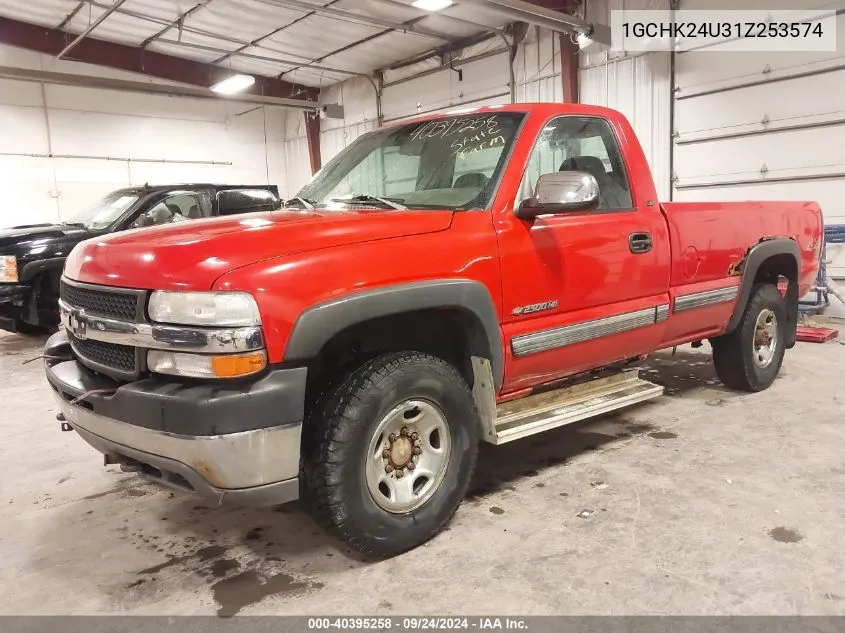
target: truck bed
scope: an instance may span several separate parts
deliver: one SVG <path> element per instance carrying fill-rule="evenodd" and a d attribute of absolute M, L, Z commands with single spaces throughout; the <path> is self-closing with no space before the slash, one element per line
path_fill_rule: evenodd
<path fill-rule="evenodd" d="M 662 203 L 661 208 L 669 227 L 672 258 L 670 285 L 673 289 L 689 286 L 706 285 L 734 275 L 748 249 L 756 244 L 761 238 L 788 237 L 798 242 L 802 257 L 801 291 L 805 292 L 813 284 L 818 252 L 818 237 L 822 231 L 821 211 L 817 203 L 780 201 L 750 202 L 676 202 Z M 784 218 L 788 233 L 784 234 Z"/>

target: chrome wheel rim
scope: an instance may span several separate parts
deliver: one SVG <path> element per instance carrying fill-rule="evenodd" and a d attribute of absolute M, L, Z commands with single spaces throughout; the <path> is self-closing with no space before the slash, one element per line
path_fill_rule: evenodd
<path fill-rule="evenodd" d="M 426 400 L 406 400 L 389 411 L 378 424 L 370 439 L 365 466 L 365 477 L 368 489 L 375 503 L 384 510 L 397 514 L 405 514 L 422 506 L 433 496 L 443 481 L 448 465 L 451 449 L 451 437 L 445 415 L 438 407 Z"/>
<path fill-rule="evenodd" d="M 753 358 L 756 365 L 761 368 L 766 368 L 771 364 L 774 358 L 778 343 L 777 318 L 773 311 L 769 309 L 763 309 L 757 317 L 753 344 L 754 352 Z"/>

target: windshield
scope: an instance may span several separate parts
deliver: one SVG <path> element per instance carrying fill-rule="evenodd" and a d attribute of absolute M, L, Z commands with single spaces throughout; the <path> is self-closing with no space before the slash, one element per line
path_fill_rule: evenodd
<path fill-rule="evenodd" d="M 387 208 L 455 209 L 485 208 L 494 194 L 500 174 L 524 114 L 508 112 L 503 113 L 449 117 L 380 130 L 362 136 L 339 154 L 296 195 L 300 203 L 327 208 L 346 208 L 351 205 L 376 206 Z"/>
<path fill-rule="evenodd" d="M 91 207 L 73 216 L 66 224 L 81 225 L 90 230 L 101 230 L 110 226 L 128 210 L 138 199 L 139 195 L 116 192 L 107 196 Z"/>

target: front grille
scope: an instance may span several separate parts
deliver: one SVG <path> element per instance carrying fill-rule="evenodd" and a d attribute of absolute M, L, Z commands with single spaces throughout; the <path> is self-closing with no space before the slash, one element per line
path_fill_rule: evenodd
<path fill-rule="evenodd" d="M 87 339 L 81 339 L 69 334 L 71 344 L 78 357 L 93 363 L 102 368 L 103 373 L 112 374 L 112 370 L 124 375 L 136 374 L 137 368 L 136 347 L 127 346 Z"/>
<path fill-rule="evenodd" d="M 74 308 L 81 308 L 88 314 L 127 321 L 134 322 L 138 311 L 138 303 L 141 295 L 136 292 L 119 292 L 100 290 L 72 285 L 62 281 L 60 291 L 61 299 L 68 305 Z"/>

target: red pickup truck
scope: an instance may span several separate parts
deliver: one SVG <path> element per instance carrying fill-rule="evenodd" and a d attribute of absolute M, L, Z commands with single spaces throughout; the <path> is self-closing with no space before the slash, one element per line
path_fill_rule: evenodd
<path fill-rule="evenodd" d="M 575 104 L 517 104 L 416 120 L 363 135 L 328 164 L 283 210 L 125 232 L 82 242 L 68 257 L 61 285 L 61 331 L 48 340 L 45 353 L 46 374 L 61 407 L 60 419 L 106 456 L 104 461 L 219 500 L 271 506 L 301 497 L 321 524 L 352 546 L 375 556 L 393 556 L 427 541 L 449 521 L 467 490 L 480 441 L 503 443 L 657 396 L 663 389 L 638 378 L 637 364 L 654 350 L 710 339 L 717 374 L 728 387 L 754 392 L 770 387 L 795 340 L 798 298 L 810 288 L 817 272 L 822 232 L 821 209 L 813 202 L 660 203 L 641 145 L 625 117 L 612 110 Z"/>

